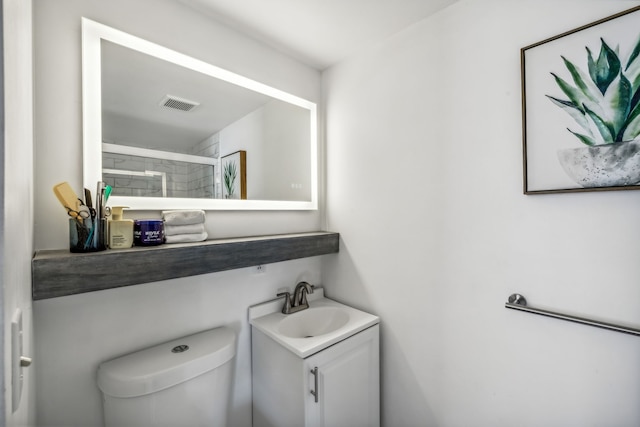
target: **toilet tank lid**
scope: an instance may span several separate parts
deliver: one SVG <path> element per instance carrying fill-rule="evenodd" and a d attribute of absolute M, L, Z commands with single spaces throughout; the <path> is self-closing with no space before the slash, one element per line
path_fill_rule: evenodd
<path fill-rule="evenodd" d="M 105 362 L 99 366 L 97 374 L 97 384 L 101 391 L 107 395 L 124 398 L 145 395 L 165 389 L 203 374 L 224 364 L 235 356 L 236 336 L 234 331 L 226 327 L 219 327 L 174 340 Z"/>

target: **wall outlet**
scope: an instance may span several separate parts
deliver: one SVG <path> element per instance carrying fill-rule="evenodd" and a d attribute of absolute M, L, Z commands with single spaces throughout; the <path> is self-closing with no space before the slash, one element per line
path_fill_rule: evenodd
<path fill-rule="evenodd" d="M 257 274 L 262 274 L 266 273 L 266 265 L 259 265 L 254 267 L 254 273 Z"/>

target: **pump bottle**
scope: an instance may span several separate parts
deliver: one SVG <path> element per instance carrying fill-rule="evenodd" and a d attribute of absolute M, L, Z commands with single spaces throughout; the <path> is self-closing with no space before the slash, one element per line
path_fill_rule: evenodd
<path fill-rule="evenodd" d="M 125 206 L 115 206 L 111 208 L 111 218 L 108 222 L 109 236 L 109 247 L 112 249 L 123 249 L 132 247 L 133 243 L 133 235 L 134 221 L 131 219 L 123 219 L 123 209 L 128 208 Z"/>

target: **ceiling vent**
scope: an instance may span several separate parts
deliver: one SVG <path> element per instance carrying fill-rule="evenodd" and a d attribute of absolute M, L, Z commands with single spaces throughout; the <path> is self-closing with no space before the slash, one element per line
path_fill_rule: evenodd
<path fill-rule="evenodd" d="M 160 106 L 166 108 L 187 112 L 192 110 L 201 104 L 196 102 L 182 98 L 171 95 L 166 95 L 160 103 Z"/>

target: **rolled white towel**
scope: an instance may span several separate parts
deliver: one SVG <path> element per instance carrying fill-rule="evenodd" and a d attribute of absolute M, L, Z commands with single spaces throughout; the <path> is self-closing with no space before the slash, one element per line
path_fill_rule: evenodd
<path fill-rule="evenodd" d="M 162 216 L 165 224 L 172 225 L 186 225 L 204 223 L 205 221 L 205 212 L 202 210 L 174 210 L 170 211 L 163 211 Z"/>
<path fill-rule="evenodd" d="M 202 232 L 204 233 L 191 234 L 169 235 L 165 236 L 165 243 L 181 243 L 198 242 L 206 240 L 208 236 L 207 232 Z"/>
<path fill-rule="evenodd" d="M 204 223 L 197 224 L 181 225 L 171 225 L 165 223 L 164 230 L 165 236 L 179 235 L 184 234 L 199 234 L 205 232 L 205 227 Z"/>

